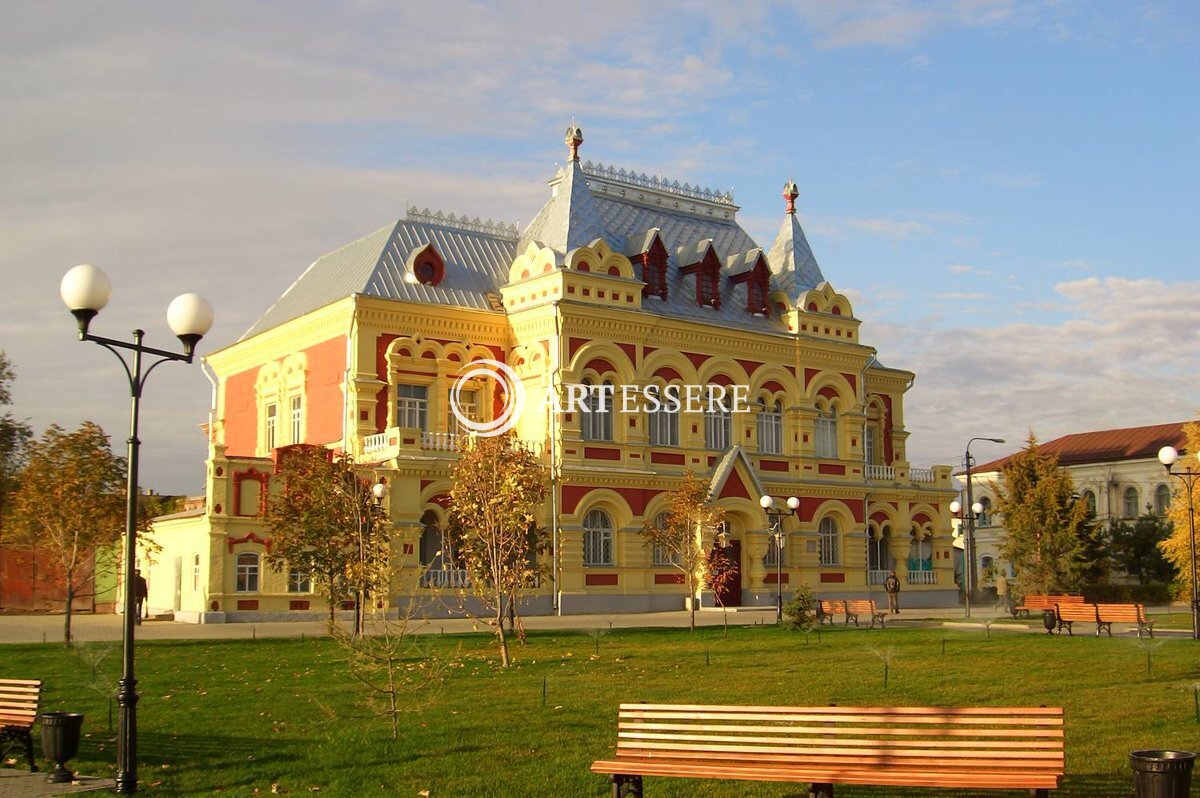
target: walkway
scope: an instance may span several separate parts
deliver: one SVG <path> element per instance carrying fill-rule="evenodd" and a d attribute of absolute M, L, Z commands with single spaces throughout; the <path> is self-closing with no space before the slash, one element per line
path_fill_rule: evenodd
<path fill-rule="evenodd" d="M 115 785 L 113 779 L 87 776 L 77 776 L 75 783 L 53 784 L 46 783 L 46 772 L 30 773 L 26 770 L 0 769 L 0 798 L 38 798 L 113 789 Z"/>

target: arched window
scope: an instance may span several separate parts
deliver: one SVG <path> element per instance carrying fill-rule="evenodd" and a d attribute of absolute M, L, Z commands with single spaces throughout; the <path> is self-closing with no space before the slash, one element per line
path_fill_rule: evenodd
<path fill-rule="evenodd" d="M 681 560 L 680 552 L 676 552 L 670 553 L 660 545 L 654 545 L 653 550 L 652 561 L 654 566 L 669 566 L 675 564 L 679 564 Z M 659 529 L 666 529 L 668 524 L 669 514 L 665 511 L 657 514 L 653 520 L 653 525 Z"/>
<path fill-rule="evenodd" d="M 977 520 L 978 526 L 990 526 L 992 523 L 992 500 L 988 497 L 984 497 L 979 500 L 982 509 Z"/>
<path fill-rule="evenodd" d="M 830 406 L 825 409 L 818 409 L 818 414 L 815 424 L 815 448 L 817 457 L 828 459 L 836 459 L 838 455 L 837 424 L 837 412 L 836 407 Z"/>
<path fill-rule="evenodd" d="M 884 525 L 878 537 L 868 536 L 867 547 L 869 570 L 874 571 L 889 571 L 893 568 L 889 549 L 890 527 Z"/>
<path fill-rule="evenodd" d="M 820 543 L 819 548 L 819 566 L 837 566 L 840 562 L 840 547 L 839 530 L 836 520 L 832 517 L 826 517 L 820 522 L 818 530 Z"/>
<path fill-rule="evenodd" d="M 1095 516 L 1097 512 L 1097 501 L 1096 494 L 1090 490 L 1086 490 L 1083 494 L 1083 498 L 1088 505 L 1091 515 Z"/>
<path fill-rule="evenodd" d="M 1134 518 L 1138 516 L 1139 512 L 1139 498 L 1137 488 L 1132 486 L 1126 488 L 1123 494 L 1123 516 L 1127 518 Z"/>
<path fill-rule="evenodd" d="M 719 451 L 724 451 L 732 444 L 732 415 L 729 408 L 730 400 L 727 395 L 720 393 L 709 393 L 704 396 L 704 412 L 705 444 L 707 449 Z"/>
<path fill-rule="evenodd" d="M 1155 506 L 1156 514 L 1161 516 L 1167 514 L 1169 510 L 1171 502 L 1171 491 L 1168 485 L 1161 484 L 1156 488 L 1155 495 Z"/>
<path fill-rule="evenodd" d="M 588 387 L 585 402 L 586 411 L 581 414 L 581 435 L 584 440 L 613 441 L 613 412 L 614 390 L 612 381 L 606 381 L 599 385 L 594 385 L 590 379 L 584 379 L 583 384 Z"/>
<path fill-rule="evenodd" d="M 661 389 L 656 391 L 655 396 L 659 403 L 657 409 L 648 411 L 649 441 L 651 445 L 662 446 L 679 446 L 679 405 L 668 402 Z"/>
<path fill-rule="evenodd" d="M 614 565 L 613 554 L 613 524 L 608 514 L 602 510 L 594 509 L 585 515 L 583 540 L 584 548 L 584 566 L 610 566 Z"/>
<path fill-rule="evenodd" d="M 443 539 L 437 516 L 432 510 L 427 510 L 421 517 L 422 530 L 418 553 L 420 565 L 438 569 L 443 569 L 448 558 L 444 550 Z"/>
<path fill-rule="evenodd" d="M 773 454 L 782 454 L 783 446 L 783 415 L 781 402 L 777 400 L 770 404 L 760 398 L 757 425 L 759 452 Z"/>
<path fill-rule="evenodd" d="M 244 552 L 238 554 L 235 561 L 236 565 L 236 581 L 235 588 L 237 592 L 257 592 L 259 588 L 259 554 Z"/>

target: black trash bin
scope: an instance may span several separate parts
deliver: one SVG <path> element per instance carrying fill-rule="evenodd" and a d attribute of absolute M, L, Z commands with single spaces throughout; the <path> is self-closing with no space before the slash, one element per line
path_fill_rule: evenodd
<path fill-rule="evenodd" d="M 1044 627 L 1048 634 L 1052 634 L 1055 630 L 1058 624 L 1057 614 L 1055 610 L 1046 609 L 1042 613 L 1042 619 Z"/>
<path fill-rule="evenodd" d="M 46 757 L 57 764 L 46 780 L 51 783 L 67 783 L 73 780 L 74 774 L 65 767 L 65 763 L 77 754 L 81 736 L 81 729 L 84 718 L 83 714 L 63 712 L 41 712 L 42 753 Z"/>
<path fill-rule="evenodd" d="M 1192 771 L 1197 754 L 1192 752 L 1175 750 L 1142 750 L 1130 752 L 1130 761 L 1135 777 L 1135 795 L 1139 798 L 1189 798 Z"/>

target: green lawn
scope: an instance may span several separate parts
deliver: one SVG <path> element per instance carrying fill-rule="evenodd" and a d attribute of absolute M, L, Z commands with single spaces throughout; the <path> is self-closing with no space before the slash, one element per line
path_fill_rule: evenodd
<path fill-rule="evenodd" d="M 819 639 L 766 627 L 744 627 L 723 635 L 720 629 L 623 631 L 601 634 L 534 633 L 525 648 L 513 647 L 518 665 L 506 673 L 497 667 L 490 640 L 482 635 L 429 637 L 430 649 L 455 661 L 433 708 L 408 716 L 400 739 L 394 742 L 383 722 L 354 719 L 358 694 L 345 678 L 337 647 L 327 639 L 139 643 L 140 779 L 149 792 L 174 795 L 231 794 L 307 793 L 318 787 L 321 795 L 471 796 L 606 796 L 605 780 L 588 772 L 589 762 L 610 752 L 615 740 L 616 706 L 620 701 L 905 705 L 1059 705 L 1066 707 L 1068 777 L 1060 796 L 1127 796 L 1132 791 L 1126 753 L 1146 747 L 1196 747 L 1200 732 L 1191 691 L 1200 680 L 1200 645 L 1184 639 L 1142 644 L 1134 639 L 908 630 L 826 630 Z M 116 735 L 108 730 L 106 689 L 115 683 L 120 654 L 115 645 L 85 647 L 77 654 L 49 644 L 0 647 L 0 675 L 46 679 L 44 708 L 86 712 L 88 736 L 76 764 L 85 773 L 112 773 Z M 650 796 L 800 795 L 800 786 L 648 779 Z M 839 787 L 839 796 L 917 796 L 929 792 Z M 91 660 L 106 650 L 97 668 L 98 684 L 93 684 Z M 888 686 L 883 686 L 884 658 L 890 658 Z"/>

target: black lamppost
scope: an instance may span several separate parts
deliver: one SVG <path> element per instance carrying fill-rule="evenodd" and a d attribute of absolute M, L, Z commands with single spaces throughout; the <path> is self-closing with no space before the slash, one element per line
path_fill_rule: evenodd
<path fill-rule="evenodd" d="M 960 527 L 963 535 L 964 551 L 962 583 L 966 617 L 969 618 L 971 610 L 970 601 L 969 570 L 967 566 L 968 557 L 967 543 L 968 539 L 967 534 L 968 516 L 972 525 L 983 511 L 983 505 L 979 502 L 974 502 L 969 509 L 963 508 L 962 503 L 954 499 L 948 507 L 952 515 L 960 519 Z"/>
<path fill-rule="evenodd" d="M 1178 459 L 1179 453 L 1172 446 L 1165 446 L 1159 450 L 1158 457 L 1170 476 L 1177 477 L 1186 488 L 1188 505 L 1191 581 L 1192 638 L 1200 641 L 1200 593 L 1198 593 L 1198 582 L 1196 556 L 1196 542 L 1194 492 L 1197 478 L 1200 478 L 1200 471 L 1185 470 L 1172 472 L 1171 468 Z M 1196 456 L 1200 460 L 1200 451 Z"/>
<path fill-rule="evenodd" d="M 985 441 L 1000 444 L 1006 443 L 1004 439 L 987 437 L 972 437 L 967 444 L 965 454 L 966 484 L 966 506 L 972 509 L 972 514 L 964 514 L 965 527 L 964 544 L 964 563 L 963 576 L 965 617 L 970 618 L 972 594 L 976 586 L 976 568 L 974 544 L 975 519 L 983 509 L 973 501 L 973 485 L 971 475 L 972 461 L 970 453 L 970 445 L 976 441 Z"/>
<path fill-rule="evenodd" d="M 140 397 L 148 375 L 158 365 L 167 361 L 192 362 L 196 344 L 212 326 L 213 311 L 207 302 L 195 293 L 182 294 L 172 301 L 167 310 L 167 323 L 183 344 L 183 354 L 151 348 L 142 344 L 144 330 L 134 329 L 132 343 L 93 335 L 88 332 L 90 322 L 107 303 L 111 292 L 111 283 L 102 270 L 90 265 L 79 265 L 67 272 L 60 284 L 60 296 L 77 320 L 79 340 L 94 342 L 114 353 L 121 362 L 127 376 L 131 399 L 130 434 L 128 439 L 127 470 L 127 494 L 124 566 L 123 670 L 118 685 L 119 720 L 116 785 L 117 793 L 130 794 L 137 792 L 136 725 L 136 706 L 138 699 L 134 666 L 134 626 L 137 612 L 135 580 L 138 506 L 137 501 L 139 440 L 138 435 Z M 142 355 L 149 355 L 159 358 L 142 371 Z M 121 349 L 133 351 L 131 364 L 120 354 Z"/>
<path fill-rule="evenodd" d="M 782 583 L 782 563 L 786 534 L 783 529 L 782 521 L 785 516 L 795 514 L 800 505 L 800 500 L 795 497 L 789 497 L 786 502 L 787 511 L 775 509 L 775 498 L 769 495 L 763 495 L 760 499 L 759 503 L 766 513 L 771 524 L 770 534 L 775 546 L 777 597 L 777 623 L 782 622 L 783 614 Z"/>

